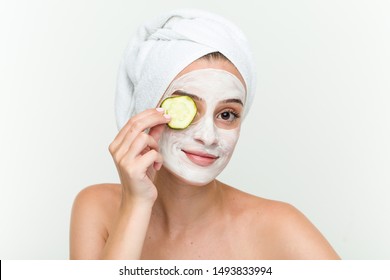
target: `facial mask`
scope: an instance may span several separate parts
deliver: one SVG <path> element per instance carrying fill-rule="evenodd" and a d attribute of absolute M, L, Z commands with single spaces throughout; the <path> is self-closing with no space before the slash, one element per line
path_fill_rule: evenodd
<path fill-rule="evenodd" d="M 217 114 L 222 111 L 228 113 L 229 102 L 236 102 L 236 107 L 239 101 L 245 104 L 245 99 L 246 95 L 244 86 L 238 78 L 229 72 L 218 69 L 203 69 L 190 72 L 173 81 L 165 93 L 163 99 L 174 94 L 182 94 L 187 93 L 195 96 L 195 101 L 202 105 L 202 111 L 197 120 L 187 128 L 183 130 L 175 130 L 166 128 L 163 133 L 160 140 L 160 150 L 164 159 L 164 166 L 172 173 L 190 183 L 196 185 L 203 185 L 209 183 L 219 175 L 226 166 L 231 157 L 239 137 L 240 127 L 240 119 L 236 121 L 237 125 L 235 126 L 223 120 Z M 228 127 L 220 124 L 228 123 Z"/>

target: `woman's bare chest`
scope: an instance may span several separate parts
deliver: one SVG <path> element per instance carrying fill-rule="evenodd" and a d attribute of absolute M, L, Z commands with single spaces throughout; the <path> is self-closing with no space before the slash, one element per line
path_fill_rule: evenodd
<path fill-rule="evenodd" d="M 249 240 L 242 234 L 234 230 L 230 230 L 218 228 L 209 228 L 190 233 L 185 233 L 179 234 L 174 237 L 170 237 L 149 231 L 146 237 L 141 258 L 144 259 L 254 259 L 256 252 L 251 245 Z"/>

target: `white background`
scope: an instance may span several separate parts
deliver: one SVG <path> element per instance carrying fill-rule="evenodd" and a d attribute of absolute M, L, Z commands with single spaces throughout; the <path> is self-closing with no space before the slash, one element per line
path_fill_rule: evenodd
<path fill-rule="evenodd" d="M 92 184 L 118 181 L 115 168 L 108 151 L 108 146 L 117 133 L 114 116 L 114 94 L 117 68 L 127 41 L 141 22 L 173 8 L 192 7 L 214 11 L 234 21 L 247 34 L 256 57 L 259 81 L 257 95 L 252 110 L 245 121 L 235 155 L 220 179 L 240 189 L 263 197 L 289 202 L 301 210 L 322 232 L 341 256 L 346 259 L 390 259 L 390 59 L 390 1 L 334 0 L 322 1 L 304 0 L 240 1 L 196 0 L 134 1 L 61 1 L 57 0 L 35 1 L 0 0 L 0 259 L 67 259 L 70 210 L 74 197 L 83 188 Z"/>

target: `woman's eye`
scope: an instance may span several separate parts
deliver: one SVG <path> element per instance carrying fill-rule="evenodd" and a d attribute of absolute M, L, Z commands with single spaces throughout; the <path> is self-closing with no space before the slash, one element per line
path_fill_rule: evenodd
<path fill-rule="evenodd" d="M 233 121 L 238 118 L 239 118 L 239 115 L 236 113 L 232 111 L 225 111 L 221 113 L 216 117 L 219 118 L 225 121 Z"/>

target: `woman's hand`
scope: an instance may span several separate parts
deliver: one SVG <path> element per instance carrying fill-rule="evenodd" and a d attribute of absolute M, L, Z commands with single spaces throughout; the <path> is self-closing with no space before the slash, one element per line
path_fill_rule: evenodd
<path fill-rule="evenodd" d="M 156 171 L 161 168 L 163 161 L 162 155 L 159 152 L 158 142 L 166 123 L 170 121 L 169 116 L 165 115 L 163 109 L 158 108 L 147 110 L 131 118 L 127 123 L 120 131 L 114 140 L 109 146 L 109 150 L 113 158 L 119 174 L 123 190 L 122 199 L 122 207 L 128 204 L 149 203 L 153 204 L 157 196 L 157 191 L 153 181 Z M 149 133 L 145 132 L 149 129 Z"/>

